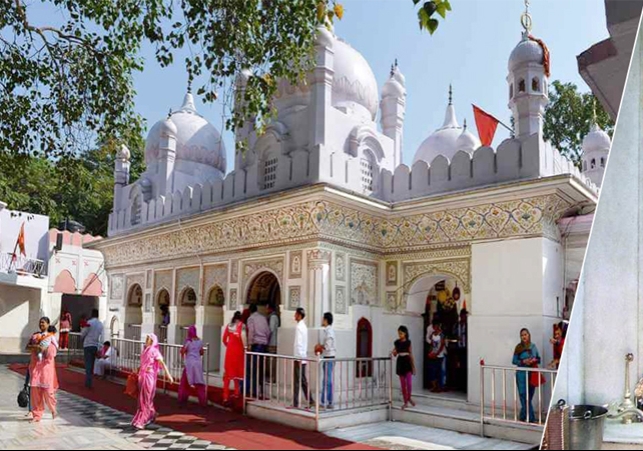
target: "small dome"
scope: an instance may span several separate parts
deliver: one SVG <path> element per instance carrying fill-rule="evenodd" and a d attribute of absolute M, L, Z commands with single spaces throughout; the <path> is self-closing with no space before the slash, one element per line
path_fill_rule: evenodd
<path fill-rule="evenodd" d="M 116 156 L 117 159 L 125 161 L 129 161 L 131 157 L 131 153 L 127 146 L 123 144 L 117 153 Z"/>
<path fill-rule="evenodd" d="M 458 123 L 456 118 L 455 109 L 451 102 L 447 107 L 443 126 L 430 135 L 420 146 L 417 151 L 414 158 L 414 163 L 420 160 L 422 160 L 430 164 L 437 156 L 441 155 L 451 160 L 458 150 L 457 146 L 457 142 L 463 133 L 463 129 Z"/>
<path fill-rule="evenodd" d="M 173 113 L 167 118 L 156 123 L 150 130 L 147 138 L 145 152 L 145 161 L 149 165 L 159 160 L 160 154 L 160 146 L 161 136 L 173 135 L 176 139 L 176 161 L 189 161 L 214 167 L 224 173 L 226 172 L 226 150 L 220 132 L 197 112 L 192 94 L 188 93 L 185 97 L 183 105 L 179 110 Z"/>
<path fill-rule="evenodd" d="M 523 33 L 523 38 L 513 50 L 510 56 L 508 65 L 509 71 L 513 71 L 520 66 L 522 66 L 533 63 L 542 65 L 544 60 L 544 51 L 540 44 L 534 40 L 530 39 L 527 33 Z"/>
<path fill-rule="evenodd" d="M 476 136 L 467 129 L 466 121 L 465 120 L 463 132 L 457 139 L 456 142 L 456 151 L 464 151 L 472 153 L 480 147 L 482 146 L 481 142 L 477 136 Z"/>
<path fill-rule="evenodd" d="M 592 152 L 601 151 L 606 152 L 610 150 L 611 146 L 611 140 L 608 134 L 603 130 L 595 123 L 591 127 L 589 132 L 583 140 L 582 147 L 584 153 L 587 154 Z"/>
<path fill-rule="evenodd" d="M 374 120 L 378 111 L 379 99 L 377 82 L 371 67 L 361 53 L 342 40 L 336 39 L 334 43 L 334 72 L 332 96 L 332 105 L 339 108 L 343 107 L 354 111 Z"/>
<path fill-rule="evenodd" d="M 403 75 L 399 69 L 397 65 L 392 67 L 391 74 L 389 78 L 384 85 L 382 91 L 382 98 L 393 97 L 404 97 L 406 94 L 405 83 L 405 79 Z"/>

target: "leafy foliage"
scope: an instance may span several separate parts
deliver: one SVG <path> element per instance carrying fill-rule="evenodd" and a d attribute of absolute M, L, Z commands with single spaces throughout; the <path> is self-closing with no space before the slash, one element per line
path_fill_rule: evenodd
<path fill-rule="evenodd" d="M 605 111 L 592 93 L 580 93 L 576 85 L 572 83 L 564 83 L 555 80 L 551 85 L 549 96 L 550 101 L 545 111 L 544 130 L 544 137 L 579 167 L 581 167 L 582 149 L 582 141 L 589 131 L 592 123 L 595 109 L 596 115 L 596 123 L 612 137 L 614 129 L 614 124 L 610 117 Z"/>
<path fill-rule="evenodd" d="M 143 44 L 150 43 L 155 47 L 157 60 L 163 67 L 173 64 L 177 54 L 187 54 L 184 60 L 190 84 L 199 81 L 196 91 L 207 102 L 216 101 L 220 90 L 231 90 L 236 76 L 245 68 L 252 72 L 240 109 L 231 104 L 228 125 L 232 129 L 251 116 L 260 124 L 270 113 L 270 101 L 276 90 L 275 80 L 284 78 L 293 83 L 302 81 L 310 68 L 316 26 L 344 15 L 343 7 L 334 0 L 178 0 L 45 0 L 38 2 L 23 0 L 0 0 L 0 149 L 16 153 L 59 157 L 93 148 L 96 142 L 122 141 L 133 134 L 141 135 L 143 122 L 134 109 L 133 75 L 142 69 L 144 63 L 139 55 Z M 49 23 L 41 24 L 43 16 Z"/>
<path fill-rule="evenodd" d="M 449 0 L 428 0 L 430 1 L 425 1 L 418 11 L 418 16 L 420 29 L 429 31 L 431 35 L 436 32 L 440 22 L 435 16 L 435 12 L 445 20 L 448 12 L 453 11 Z M 412 0 L 416 7 L 422 0 Z"/>

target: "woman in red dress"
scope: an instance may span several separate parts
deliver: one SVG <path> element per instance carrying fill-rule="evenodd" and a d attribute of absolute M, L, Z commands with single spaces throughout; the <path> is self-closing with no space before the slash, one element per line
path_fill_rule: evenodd
<path fill-rule="evenodd" d="M 230 392 L 229 385 L 232 380 L 235 384 L 235 398 L 240 397 L 240 385 L 243 380 L 244 376 L 245 352 L 247 340 L 246 328 L 242 321 L 242 316 L 241 312 L 236 312 L 230 324 L 226 328 L 223 339 L 223 343 L 227 349 L 225 359 L 223 384 L 224 386 L 224 404 L 229 404 L 230 400 Z"/>

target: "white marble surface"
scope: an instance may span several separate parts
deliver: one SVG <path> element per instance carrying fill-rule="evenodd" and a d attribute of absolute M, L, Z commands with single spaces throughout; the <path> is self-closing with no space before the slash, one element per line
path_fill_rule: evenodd
<path fill-rule="evenodd" d="M 396 422 L 387 422 L 339 429 L 326 433 L 331 437 L 363 443 L 388 449 L 415 449 L 438 450 L 452 449 L 475 450 L 483 449 L 490 450 L 526 450 L 534 448 L 528 445 L 505 441 L 485 438 L 478 436 L 408 424 Z"/>
<path fill-rule="evenodd" d="M 616 420 L 607 420 L 604 435 L 604 441 L 608 443 L 627 444 L 633 444 L 640 445 L 640 449 L 643 449 L 643 423 L 624 424 Z"/>

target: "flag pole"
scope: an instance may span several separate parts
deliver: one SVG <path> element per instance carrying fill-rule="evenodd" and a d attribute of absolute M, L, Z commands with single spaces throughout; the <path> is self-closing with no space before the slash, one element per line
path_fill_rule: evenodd
<path fill-rule="evenodd" d="M 16 253 L 18 248 L 20 237 L 20 233 L 19 231 L 18 237 L 16 241 L 12 255 L 11 262 L 8 270 L 10 274 L 12 267 L 17 259 L 17 257 Z"/>

